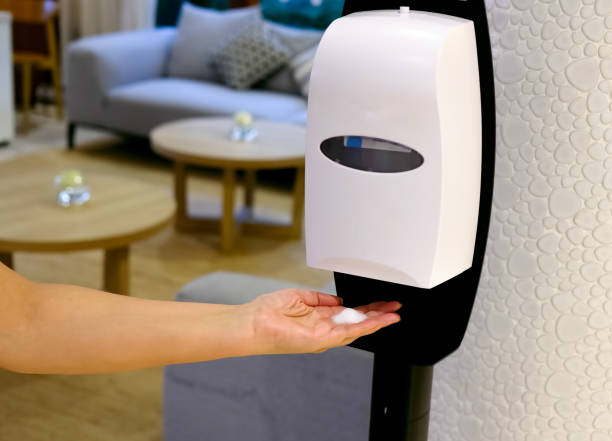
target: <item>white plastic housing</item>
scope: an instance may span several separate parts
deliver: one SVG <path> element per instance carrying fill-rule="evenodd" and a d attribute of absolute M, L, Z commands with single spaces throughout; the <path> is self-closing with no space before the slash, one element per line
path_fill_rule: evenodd
<path fill-rule="evenodd" d="M 481 168 L 481 114 L 478 63 L 473 22 L 440 14 L 395 10 L 360 12 L 335 20 L 326 31 L 318 48 L 310 80 L 306 166 L 306 245 L 308 266 L 423 288 L 431 288 L 471 268 L 478 217 Z M 357 136 L 379 138 L 410 147 L 420 153 L 425 160 L 421 166 L 411 171 L 387 173 L 360 170 L 337 163 L 322 153 L 320 144 L 327 139 L 343 136 Z"/>

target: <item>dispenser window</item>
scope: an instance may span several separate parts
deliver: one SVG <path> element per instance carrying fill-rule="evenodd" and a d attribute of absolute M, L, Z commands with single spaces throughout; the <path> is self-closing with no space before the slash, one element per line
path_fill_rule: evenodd
<path fill-rule="evenodd" d="M 413 170 L 421 166 L 424 162 L 423 156 L 415 150 L 404 145 L 383 139 L 358 136 L 339 136 L 325 140 L 321 145 L 321 150 L 325 156 L 334 161 L 345 166 L 359 170 L 383 173 L 395 173 Z"/>

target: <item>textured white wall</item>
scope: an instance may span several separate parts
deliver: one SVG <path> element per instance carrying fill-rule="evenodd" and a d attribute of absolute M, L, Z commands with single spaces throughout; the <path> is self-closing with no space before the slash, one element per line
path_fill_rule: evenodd
<path fill-rule="evenodd" d="M 498 128 L 496 183 L 492 221 L 485 265 L 473 314 L 463 346 L 456 353 L 436 367 L 430 441 L 612 441 L 612 81 L 612 0 L 487 0 L 495 67 Z"/>

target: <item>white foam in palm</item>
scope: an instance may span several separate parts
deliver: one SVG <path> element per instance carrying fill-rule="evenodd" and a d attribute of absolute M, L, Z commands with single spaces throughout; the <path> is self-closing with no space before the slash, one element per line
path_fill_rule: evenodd
<path fill-rule="evenodd" d="M 332 319 L 336 324 L 354 324 L 359 323 L 369 318 L 364 314 L 354 309 L 350 308 L 346 308 L 341 312 L 333 316 Z"/>

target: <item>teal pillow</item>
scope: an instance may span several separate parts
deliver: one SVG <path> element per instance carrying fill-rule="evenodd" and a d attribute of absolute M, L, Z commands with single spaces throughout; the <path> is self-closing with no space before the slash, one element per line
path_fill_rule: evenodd
<path fill-rule="evenodd" d="M 266 19 L 290 25 L 302 27 L 307 27 L 319 29 L 325 29 L 332 21 L 341 16 L 344 4 L 344 0 L 261 0 L 262 14 Z"/>

